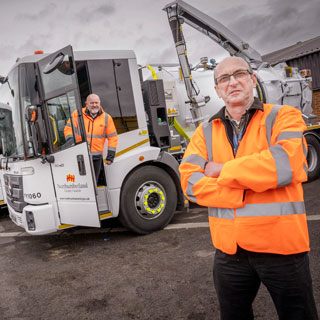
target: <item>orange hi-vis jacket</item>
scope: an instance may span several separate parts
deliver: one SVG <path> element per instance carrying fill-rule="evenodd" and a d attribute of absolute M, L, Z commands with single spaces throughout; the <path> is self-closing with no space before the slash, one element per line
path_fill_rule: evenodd
<path fill-rule="evenodd" d="M 114 156 L 116 151 L 118 140 L 117 132 L 112 118 L 109 114 L 105 113 L 101 107 L 96 118 L 92 118 L 87 108 L 83 108 L 82 111 L 87 140 L 90 146 L 90 149 L 93 155 L 99 155 L 103 154 L 105 139 L 108 139 L 108 149 L 107 160 L 113 161 Z M 72 114 L 72 121 L 75 132 L 76 141 L 78 142 L 82 140 L 79 132 L 78 117 L 78 113 L 76 109 Z M 71 138 L 73 139 L 71 122 L 69 118 L 64 130 L 64 134 L 66 139 Z"/>
<path fill-rule="evenodd" d="M 309 240 L 303 195 L 302 182 L 307 181 L 307 147 L 303 134 L 306 127 L 299 110 L 289 106 L 279 106 L 268 104 L 262 105 L 257 99 L 248 110 L 249 117 L 243 136 L 236 154 L 234 156 L 231 125 L 224 115 L 225 107 L 207 122 L 200 125 L 194 134 L 188 146 L 179 169 L 181 176 L 182 189 L 189 200 L 203 206 L 207 206 L 209 210 L 209 223 L 212 240 L 215 247 L 228 254 L 235 254 L 238 246 L 248 251 L 281 254 L 292 254 L 309 251 Z M 218 178 L 209 177 L 204 174 L 205 165 L 209 161 L 225 163 Z"/>

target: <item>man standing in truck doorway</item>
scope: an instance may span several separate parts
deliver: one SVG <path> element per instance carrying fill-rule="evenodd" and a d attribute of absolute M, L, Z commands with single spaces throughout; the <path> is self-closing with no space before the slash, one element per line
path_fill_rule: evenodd
<path fill-rule="evenodd" d="M 212 240 L 216 249 L 213 272 L 214 282 L 220 306 L 221 319 L 226 320 L 243 319 L 248 320 L 254 318 L 252 305 L 261 283 L 265 285 L 271 295 L 280 319 L 295 320 L 318 319 L 313 293 L 308 256 L 309 240 L 303 194 L 302 183 L 307 180 L 307 146 L 303 134 L 306 127 L 299 110 L 289 106 L 263 104 L 252 94 L 256 84 L 256 77 L 248 63 L 240 57 L 227 57 L 216 67 L 214 77 L 216 93 L 225 101 L 225 106 L 207 122 L 198 127 L 189 144 L 180 167 L 182 189 L 189 200 L 209 208 L 209 222 Z"/>
<path fill-rule="evenodd" d="M 106 138 L 108 140 L 108 149 L 106 159 L 106 164 L 110 165 L 113 163 L 116 151 L 118 140 L 117 132 L 112 118 L 108 113 L 104 112 L 98 95 L 93 93 L 88 96 L 85 103 L 86 106 L 82 110 L 85 129 L 88 143 L 92 154 L 96 180 L 98 182 L 99 177 L 103 162 L 103 150 Z M 72 126 L 69 118 L 64 130 L 64 134 L 67 142 L 72 139 L 73 142 Z M 78 128 L 78 116 L 77 111 L 73 111 L 72 117 L 73 125 L 76 132 Z M 77 135 L 75 131 L 76 140 L 77 139 Z"/>

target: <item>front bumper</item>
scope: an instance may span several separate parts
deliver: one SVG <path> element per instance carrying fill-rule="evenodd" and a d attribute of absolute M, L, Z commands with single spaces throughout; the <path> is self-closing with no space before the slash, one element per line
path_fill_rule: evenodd
<path fill-rule="evenodd" d="M 8 205 L 9 216 L 12 221 L 18 226 L 23 228 L 27 233 L 34 235 L 41 235 L 56 232 L 58 229 L 57 212 L 52 204 L 47 204 L 43 205 L 39 205 L 35 206 L 31 205 L 24 206 L 22 213 L 16 211 Z M 33 218 L 33 223 L 34 224 L 30 225 L 30 218 L 27 222 L 27 211 L 29 217 L 32 216 Z"/>

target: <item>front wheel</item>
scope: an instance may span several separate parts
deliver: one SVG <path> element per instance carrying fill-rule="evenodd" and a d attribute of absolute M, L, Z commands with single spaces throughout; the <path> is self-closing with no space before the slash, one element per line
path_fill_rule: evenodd
<path fill-rule="evenodd" d="M 176 209 L 177 201 L 177 191 L 172 178 L 167 172 L 160 168 L 153 166 L 144 166 L 139 168 L 130 175 L 124 183 L 121 191 L 120 206 L 120 212 L 119 219 L 124 226 L 133 231 L 140 234 L 147 234 L 157 230 L 163 229 L 171 220 Z"/>
<path fill-rule="evenodd" d="M 307 161 L 308 163 L 308 180 L 309 182 L 314 180 L 318 178 L 320 174 L 320 143 L 318 139 L 315 136 L 311 135 L 306 135 L 306 139 L 308 147 Z"/>

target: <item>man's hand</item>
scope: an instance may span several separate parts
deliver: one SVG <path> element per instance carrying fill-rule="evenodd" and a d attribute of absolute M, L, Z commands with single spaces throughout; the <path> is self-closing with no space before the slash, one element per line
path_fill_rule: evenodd
<path fill-rule="evenodd" d="M 108 160 L 106 160 L 106 164 L 109 165 L 113 164 L 112 163 L 112 161 Z"/>
<path fill-rule="evenodd" d="M 205 168 L 204 174 L 207 176 L 216 178 L 219 177 L 219 176 L 224 164 L 222 163 L 212 162 L 208 162 Z"/>

